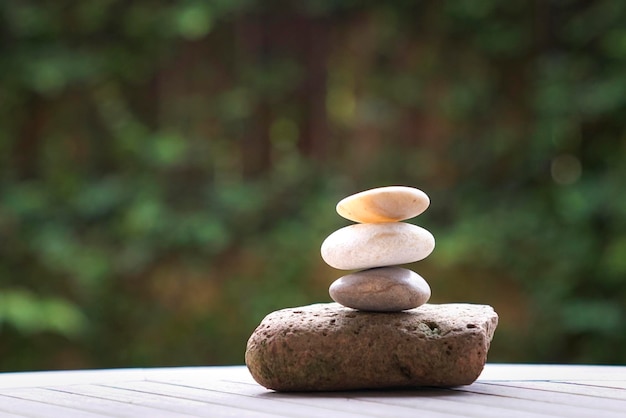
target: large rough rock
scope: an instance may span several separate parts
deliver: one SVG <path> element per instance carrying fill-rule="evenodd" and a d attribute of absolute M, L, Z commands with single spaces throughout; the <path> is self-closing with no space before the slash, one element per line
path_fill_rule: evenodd
<path fill-rule="evenodd" d="M 412 310 L 390 313 L 363 312 L 344 307 L 334 302 L 280 310 L 267 315 L 249 338 L 246 351 L 246 363 L 255 380 L 267 388 L 279 391 L 327 391 L 375 388 L 427 386 L 445 387 L 471 384 L 481 374 L 498 320 L 497 314 L 491 306 L 466 304 L 426 304 Z"/>

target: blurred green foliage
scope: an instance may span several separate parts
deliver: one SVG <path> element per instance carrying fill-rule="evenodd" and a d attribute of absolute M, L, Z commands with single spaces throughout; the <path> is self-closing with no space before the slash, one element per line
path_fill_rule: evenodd
<path fill-rule="evenodd" d="M 342 273 L 323 265 L 318 253 L 321 240 L 346 222 L 333 213 L 338 198 L 380 184 L 416 185 L 431 195 L 431 208 L 416 221 L 434 232 L 438 245 L 432 256 L 412 267 L 431 283 L 434 302 L 471 302 L 492 304 L 502 317 L 490 354 L 490 361 L 626 363 L 626 352 L 626 154 L 626 3 L 609 0 L 519 1 L 271 1 L 240 0 L 184 1 L 111 0 L 0 2 L 0 366 L 2 370 L 241 363 L 247 337 L 265 314 L 283 307 L 329 300 L 327 286 Z"/>

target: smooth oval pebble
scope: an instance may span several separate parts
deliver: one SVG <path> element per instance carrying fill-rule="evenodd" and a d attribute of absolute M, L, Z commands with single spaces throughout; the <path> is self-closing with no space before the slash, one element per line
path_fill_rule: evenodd
<path fill-rule="evenodd" d="M 419 275 L 411 270 L 398 267 L 383 267 L 364 270 L 341 277 L 331 284 L 329 288 L 329 294 L 334 301 L 344 306 L 364 311 L 393 312 L 416 308 L 426 303 L 431 295 L 431 290 L 427 282 Z"/>
<path fill-rule="evenodd" d="M 400 222 L 393 223 L 357 224 L 344 227 L 334 232 L 325 239 L 321 246 L 321 255 L 325 262 L 332 267 L 343 270 L 364 269 L 376 267 L 382 267 L 410 263 L 424 259 L 433 251 L 435 244 L 434 236 L 425 229 L 412 224 Z"/>
<path fill-rule="evenodd" d="M 345 218 L 356 222 L 363 223 L 395 222 L 409 219 L 419 215 L 427 209 L 430 203 L 429 197 L 422 191 L 415 188 L 404 186 L 389 186 L 367 190 L 350 196 L 341 200 L 336 206 L 336 210 L 339 215 Z"/>

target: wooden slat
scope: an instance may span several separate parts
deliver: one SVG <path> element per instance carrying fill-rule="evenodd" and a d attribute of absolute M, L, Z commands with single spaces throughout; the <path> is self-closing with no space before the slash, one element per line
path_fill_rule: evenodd
<path fill-rule="evenodd" d="M 502 386 L 520 388 L 533 389 L 545 392 L 554 392 L 610 399 L 625 401 L 624 405 L 626 409 L 626 390 L 616 388 L 602 387 L 595 385 L 585 385 L 573 382 L 535 381 L 526 382 L 522 381 L 511 381 L 509 382 L 487 383 L 497 386 Z"/>
<path fill-rule="evenodd" d="M 34 387 L 41 387 L 57 385 L 66 385 L 71 384 L 111 381 L 145 379 L 145 369 L 108 369 L 106 370 L 86 370 L 37 372 L 5 373 L 0 373 L 0 390 L 7 388 Z"/>
<path fill-rule="evenodd" d="M 163 396 L 156 394 L 148 393 L 120 388 L 98 385 L 74 385 L 69 387 L 57 388 L 70 393 L 77 394 L 104 399 L 115 400 L 131 404 L 139 405 L 160 410 L 160 416 L 171 416 L 175 413 L 186 414 L 202 417 L 236 417 L 243 416 L 243 411 L 246 417 L 257 418 L 270 418 L 276 415 L 253 411 L 244 411 L 237 405 L 233 405 L 227 406 L 206 402 L 180 398 Z"/>
<path fill-rule="evenodd" d="M 449 391 L 438 389 L 423 389 L 410 391 L 377 391 L 369 393 L 350 393 L 346 394 L 348 400 L 361 403 L 361 407 L 365 410 L 375 405 L 387 408 L 388 414 L 385 416 L 395 416 L 394 411 L 401 406 L 413 410 L 413 415 L 417 412 L 426 416 L 439 415 L 474 417 L 489 417 L 500 418 L 504 416 L 511 417 L 544 417 L 546 415 L 516 411 L 502 405 L 498 407 L 458 402 Z M 277 399 L 286 400 L 292 396 L 288 394 L 275 394 Z M 326 402 L 327 397 L 318 397 L 318 401 Z"/>
<path fill-rule="evenodd" d="M 581 380 L 574 382 L 561 382 L 564 383 L 577 384 L 581 385 L 599 387 L 609 388 L 620 389 L 626 390 L 626 380 L 622 381 L 610 381 L 602 382 L 604 381 L 586 380 Z"/>
<path fill-rule="evenodd" d="M 519 411 L 520 416 L 525 416 L 530 413 L 541 415 L 547 415 L 556 417 L 579 418 L 588 418 L 596 413 L 595 409 L 584 408 L 579 406 L 561 405 L 539 401 L 526 399 L 508 398 L 503 399 L 501 396 L 485 395 L 462 390 L 453 390 L 451 395 L 449 395 L 449 399 L 464 404 L 457 407 L 462 411 L 468 404 L 480 411 L 480 407 L 500 408 L 504 407 L 508 410 Z M 616 418 L 621 417 L 621 414 L 606 413 L 605 418 Z M 508 411 L 504 411 L 501 416 L 510 416 Z"/>
<path fill-rule="evenodd" d="M 556 404 L 574 406 L 591 409 L 598 411 L 610 411 L 623 413 L 626 409 L 626 402 L 624 401 L 567 393 L 562 393 L 554 391 L 547 391 L 525 388 L 517 386 L 506 386 L 501 384 L 489 383 L 482 383 L 478 382 L 460 390 L 470 392 L 516 399 L 524 399 Z"/>
<path fill-rule="evenodd" d="M 592 380 L 603 382 L 612 381 L 626 381 L 626 366 L 580 365 L 524 364 L 487 364 L 478 379 L 480 381 L 505 381 L 509 380 L 522 381 L 569 381 Z"/>
<path fill-rule="evenodd" d="M 254 389 L 252 394 L 247 395 L 241 390 L 226 391 L 222 390 L 226 382 L 218 382 L 217 388 L 208 389 L 200 387 L 193 387 L 168 383 L 150 382 L 129 382 L 122 385 L 124 388 L 162 395 L 209 402 L 224 405 L 238 405 L 242 411 L 253 410 L 275 414 L 276 416 L 295 417 L 327 418 L 331 416 L 337 416 L 338 412 L 336 407 L 340 406 L 335 402 L 333 408 L 326 402 L 327 398 L 308 404 L 306 408 L 296 408 L 293 403 L 285 402 L 280 399 L 274 399 L 271 393 Z M 349 418 L 356 418 L 365 416 L 384 417 L 389 416 L 390 412 L 389 408 L 372 408 L 368 409 L 363 407 L 358 409 L 340 408 L 341 412 L 338 416 Z M 343 394 L 336 398 L 342 403 L 347 403 Z M 414 417 L 414 410 L 397 412 L 401 415 L 405 412 L 410 412 Z M 248 385 L 239 385 L 240 388 Z"/>
<path fill-rule="evenodd" d="M 18 415 L 14 413 L 12 413 L 0 411 L 0 418 L 24 418 L 24 415 Z"/>
<path fill-rule="evenodd" d="M 25 417 L 58 418 L 58 417 L 71 418 L 79 418 L 83 417 L 88 418 L 101 418 L 108 415 L 98 414 L 78 409 L 58 406 L 49 403 L 22 399 L 0 394 L 0 411 Z"/>
<path fill-rule="evenodd" d="M 88 396 L 66 391 L 61 391 L 52 389 L 34 388 L 22 388 L 16 390 L 6 391 L 9 396 L 27 400 L 35 401 L 50 405 L 55 405 L 100 414 L 105 416 L 128 417 L 149 416 L 153 416 L 159 412 L 159 409 L 152 408 L 116 400 L 103 399 L 98 397 Z M 187 418 L 192 415 L 178 414 L 172 413 L 168 414 L 173 417 Z"/>

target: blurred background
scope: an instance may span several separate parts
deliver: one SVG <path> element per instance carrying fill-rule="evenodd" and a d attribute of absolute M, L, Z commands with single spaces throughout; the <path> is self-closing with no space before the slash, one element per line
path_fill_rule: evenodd
<path fill-rule="evenodd" d="M 433 303 L 466 302 L 491 304 L 501 316 L 488 361 L 626 364 L 626 2 L 607 0 L 498 1 L 494 0 L 417 1 L 283 0 L 166 0 L 1 1 L 0 6 L 0 370 L 242 364 L 247 338 L 265 315 L 279 308 L 330 301 L 326 288 L 343 273 L 324 265 L 319 254 L 320 242 L 334 230 L 349 223 L 334 212 L 340 198 L 371 187 L 400 184 L 418 187 L 431 196 L 431 208 L 412 221 L 432 231 L 438 243 L 432 256 L 410 266 L 430 282 Z"/>

